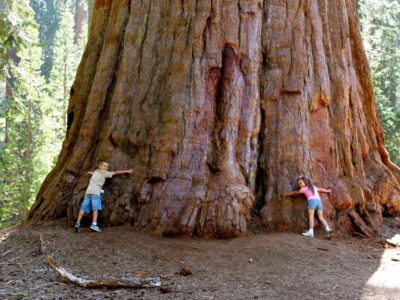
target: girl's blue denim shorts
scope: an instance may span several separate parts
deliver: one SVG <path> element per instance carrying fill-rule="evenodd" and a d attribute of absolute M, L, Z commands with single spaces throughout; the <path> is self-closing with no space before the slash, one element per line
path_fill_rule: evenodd
<path fill-rule="evenodd" d="M 313 209 L 317 211 L 323 210 L 323 206 L 321 200 L 319 199 L 311 199 L 309 200 L 308 201 L 308 209 Z"/>
<path fill-rule="evenodd" d="M 80 209 L 86 213 L 90 213 L 92 211 L 98 210 L 102 210 L 102 206 L 101 199 L 100 195 L 89 194 L 85 194 L 85 196 L 83 202 Z"/>

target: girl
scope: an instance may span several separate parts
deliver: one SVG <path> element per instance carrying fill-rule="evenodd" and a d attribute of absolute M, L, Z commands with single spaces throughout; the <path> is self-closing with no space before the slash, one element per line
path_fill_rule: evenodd
<path fill-rule="evenodd" d="M 326 233 L 330 234 L 332 231 L 328 224 L 323 216 L 323 208 L 321 200 L 318 192 L 325 193 L 331 193 L 331 189 L 318 188 L 312 185 L 309 179 L 304 176 L 299 176 L 297 179 L 297 184 L 300 188 L 299 191 L 288 192 L 283 195 L 287 196 L 291 196 L 303 194 L 307 197 L 308 206 L 309 224 L 309 230 L 303 233 L 303 236 L 310 237 L 314 236 L 313 226 L 314 228 L 314 214 L 316 210 L 317 215 L 322 224 L 325 226 Z"/>

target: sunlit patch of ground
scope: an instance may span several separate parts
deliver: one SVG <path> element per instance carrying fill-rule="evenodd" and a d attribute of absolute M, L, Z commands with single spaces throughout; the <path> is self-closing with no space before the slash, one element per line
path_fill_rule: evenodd
<path fill-rule="evenodd" d="M 364 289 L 362 296 L 363 299 L 400 299 L 400 239 L 400 234 L 396 234 L 393 238 L 388 240 L 391 244 L 395 245 L 399 245 L 398 247 L 391 248 L 385 249 L 382 255 L 380 260 L 380 264 L 378 268 L 372 275 L 368 280 Z M 397 298 L 393 298 L 394 296 L 397 292 Z"/>
<path fill-rule="evenodd" d="M 11 232 L 13 232 L 13 229 L 14 231 L 16 227 L 11 227 L 9 228 L 0 230 L 0 243 L 1 243 L 7 239 Z"/>

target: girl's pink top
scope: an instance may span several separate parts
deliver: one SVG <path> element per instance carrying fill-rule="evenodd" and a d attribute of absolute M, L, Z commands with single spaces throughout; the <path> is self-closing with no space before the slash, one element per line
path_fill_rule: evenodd
<path fill-rule="evenodd" d="M 299 190 L 299 192 L 305 194 L 305 195 L 307 198 L 307 200 L 316 199 L 320 199 L 319 193 L 318 192 L 318 188 L 314 186 L 314 194 L 311 189 L 306 186 Z"/>

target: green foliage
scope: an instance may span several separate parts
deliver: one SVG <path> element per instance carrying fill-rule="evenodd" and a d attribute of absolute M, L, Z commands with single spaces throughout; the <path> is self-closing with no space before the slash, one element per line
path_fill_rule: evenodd
<path fill-rule="evenodd" d="M 70 13 L 75 12 L 76 6 L 76 1 L 66 0 L 30 0 L 30 4 L 35 12 L 35 18 L 40 29 L 39 32 L 39 38 L 43 48 L 43 57 L 44 62 L 41 67 L 42 74 L 48 79 L 52 70 L 54 62 L 55 50 L 54 48 L 56 43 L 58 43 L 58 38 L 56 37 L 56 33 L 62 25 L 60 23 L 63 18 L 66 6 Z M 87 13 L 88 9 L 87 4 L 88 0 L 80 0 L 80 4 Z M 74 22 L 74 16 L 72 16 L 71 23 L 67 24 L 71 29 L 75 29 L 72 25 Z"/>
<path fill-rule="evenodd" d="M 86 44 L 86 34 L 83 34 L 79 43 L 75 45 L 74 40 L 75 33 L 74 28 L 70 25 L 74 23 L 74 16 L 71 11 L 70 1 L 67 1 L 61 13 L 61 18 L 57 32 L 53 51 L 53 67 L 51 71 L 49 79 L 48 90 L 51 100 L 51 106 L 47 108 L 52 111 L 50 114 L 54 121 L 53 132 L 57 147 L 62 143 L 67 124 L 67 107 L 69 96 L 71 86 L 75 77 L 76 70 L 83 52 L 84 45 Z"/>
<path fill-rule="evenodd" d="M 17 58 L 14 54 L 17 51 L 33 43 L 30 33 L 37 24 L 32 20 L 33 12 L 29 7 L 29 0 L 23 0 L 16 1 L 8 0 L 0 0 L 0 77 L 0 81 L 3 81 L 10 73 L 15 65 Z M 13 59 L 9 59 L 11 55 Z"/>
<path fill-rule="evenodd" d="M 19 31 L 29 35 L 29 39 L 17 40 L 12 44 L 15 55 L 9 58 L 14 64 L 7 62 L 3 65 L 8 66 L 8 73 L 5 78 L 8 91 L 6 99 L 9 104 L 7 110 L 3 112 L 2 118 L 5 125 L 4 132 L 5 138 L 1 159 L 2 171 L 0 185 L 0 226 L 9 225 L 22 218 L 31 204 L 38 187 L 41 174 L 44 170 L 40 167 L 41 162 L 37 162 L 41 135 L 39 125 L 43 115 L 40 109 L 42 92 L 45 82 L 39 74 L 41 51 L 38 45 L 38 30 L 34 25 L 33 12 L 26 3 L 24 8 L 13 6 L 10 1 L 10 13 L 16 20 L 23 17 L 24 21 L 10 24 L 18 28 L 4 33 Z"/>
<path fill-rule="evenodd" d="M 42 74 L 44 75 L 46 79 L 49 77 L 53 64 L 53 47 L 55 40 L 55 35 L 57 30 L 59 26 L 60 18 L 60 11 L 63 6 L 64 0 L 30 0 L 30 4 L 35 12 L 35 17 L 36 21 L 39 26 L 39 36 L 40 42 L 43 48 L 43 54 L 42 58 L 44 62 L 41 67 Z"/>
<path fill-rule="evenodd" d="M 372 79 L 378 106 L 379 113 L 386 138 L 386 147 L 388 150 L 392 161 L 400 166 L 400 136 L 399 132 L 400 124 L 400 88 L 399 90 L 400 82 L 400 37 L 399 33 L 400 27 L 400 0 L 360 0 L 358 4 L 360 21 L 363 35 L 366 52 L 369 59 L 372 75 Z"/>

